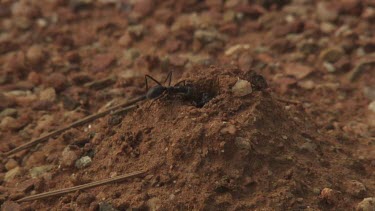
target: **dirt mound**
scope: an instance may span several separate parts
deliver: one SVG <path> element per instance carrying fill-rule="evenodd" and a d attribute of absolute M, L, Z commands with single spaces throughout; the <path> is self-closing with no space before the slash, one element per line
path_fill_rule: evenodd
<path fill-rule="evenodd" d="M 90 166 L 78 172 L 71 167 L 59 172 L 47 185 L 49 190 L 68 186 L 61 181 L 69 181 L 76 185 L 118 174 L 139 170 L 148 170 L 145 177 L 127 182 L 105 186 L 55 199 L 33 204 L 33 208 L 41 209 L 51 206 L 63 207 L 66 201 L 76 202 L 81 210 L 97 206 L 98 202 L 105 201 L 122 210 L 128 208 L 147 208 L 220 210 L 234 209 L 245 210 L 271 207 L 279 209 L 324 209 L 328 208 L 343 209 L 354 205 L 355 201 L 350 195 L 352 190 L 344 185 L 353 181 L 342 180 L 344 174 L 348 177 L 353 171 L 347 166 L 333 160 L 351 160 L 331 145 L 329 137 L 322 137 L 298 105 L 287 105 L 276 100 L 269 91 L 255 91 L 243 97 L 236 97 L 231 89 L 240 78 L 247 78 L 238 72 L 214 68 L 199 71 L 203 74 L 186 73 L 186 78 L 191 85 L 203 92 L 215 93 L 215 96 L 199 108 L 190 100 L 177 95 L 171 95 L 156 101 L 145 102 L 136 110 L 129 113 L 125 116 L 110 116 L 93 125 L 89 132 L 70 131 L 69 142 L 77 147 L 82 155 L 89 155 L 93 160 Z M 78 147 L 76 140 L 88 134 L 95 134 L 84 147 Z M 91 203 L 82 203 L 82 198 L 87 198 L 88 193 L 91 197 L 96 196 L 97 200 Z"/>
<path fill-rule="evenodd" d="M 9 0 L 0 2 L 0 210 L 125 210 L 129 208 L 180 210 L 351 210 L 355 207 L 360 210 L 375 204 L 375 78 L 373 73 L 375 52 L 373 34 L 375 30 L 375 5 L 373 1 L 350 0 L 332 1 L 249 0 L 203 1 L 181 0 L 123 0 L 119 1 L 97 0 Z M 143 94 L 145 89 L 144 76 L 148 74 L 157 79 L 164 79 L 170 70 L 174 70 L 174 83 L 186 78 L 187 87 L 173 90 L 178 92 L 156 100 L 140 103 L 139 107 L 124 114 L 113 114 L 51 137 L 46 142 L 7 157 L 3 155 L 32 140 L 76 121 Z M 17 200 L 28 196 L 137 172 L 147 170 L 145 175 L 117 183 L 37 201 L 17 203 Z M 212 65 L 222 68 L 208 68 Z"/>

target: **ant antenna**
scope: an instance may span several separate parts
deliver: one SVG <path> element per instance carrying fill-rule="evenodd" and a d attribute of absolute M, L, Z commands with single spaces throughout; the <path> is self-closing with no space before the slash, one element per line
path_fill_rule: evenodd
<path fill-rule="evenodd" d="M 168 80 L 169 78 L 168 86 L 172 86 L 171 85 L 172 71 L 170 71 L 167 76 L 164 82 L 164 85 Z"/>
<path fill-rule="evenodd" d="M 162 84 L 154 78 L 153 77 L 149 75 L 145 75 L 146 90 L 146 93 L 149 89 L 148 84 L 148 79 L 147 81 L 148 78 L 152 80 L 159 85 L 162 86 Z"/>
<path fill-rule="evenodd" d="M 180 81 L 173 86 L 177 86 L 181 84 L 184 86 L 186 86 L 186 80 L 181 80 L 183 81 Z"/>
<path fill-rule="evenodd" d="M 146 79 L 150 79 L 156 83 L 160 86 L 163 86 L 160 82 L 151 76 L 146 74 L 145 76 L 146 92 L 149 90 L 148 84 L 148 80 Z M 167 76 L 164 82 L 162 83 L 165 84 L 168 80 L 168 86 L 172 85 L 171 84 L 172 76 L 172 71 L 170 71 Z"/>

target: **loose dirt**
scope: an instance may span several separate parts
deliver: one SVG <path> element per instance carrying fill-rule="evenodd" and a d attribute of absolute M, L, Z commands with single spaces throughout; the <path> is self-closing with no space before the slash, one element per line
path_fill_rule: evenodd
<path fill-rule="evenodd" d="M 79 119 L 145 93 L 144 75 L 148 74 L 163 82 L 169 71 L 173 71 L 173 84 L 183 80 L 194 90 L 193 95 L 169 94 L 159 99 L 140 102 L 138 107 L 127 112 L 104 117 L 51 138 L 46 142 L 8 157 L 2 155 L 0 165 L 0 201 L 3 210 L 126 210 L 130 208 L 150 210 L 373 210 L 371 202 L 375 201 L 375 120 L 374 34 L 375 4 L 370 1 L 242 1 L 238 0 L 220 1 L 101 1 L 1 1 L 0 9 L 0 152 L 4 153 L 18 146 Z M 121 182 L 36 201 L 17 203 L 17 199 L 44 192 L 83 184 L 142 170 L 147 171 L 144 175 Z"/>

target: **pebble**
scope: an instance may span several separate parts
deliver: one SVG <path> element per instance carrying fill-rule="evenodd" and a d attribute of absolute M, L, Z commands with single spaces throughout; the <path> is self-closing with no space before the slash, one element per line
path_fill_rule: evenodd
<path fill-rule="evenodd" d="M 175 67 L 183 67 L 188 61 L 189 60 L 185 57 L 182 57 L 178 55 L 172 55 L 169 57 L 169 61 L 170 65 L 171 65 Z"/>
<path fill-rule="evenodd" d="M 21 211 L 21 206 L 18 204 L 12 201 L 5 201 L 7 202 L 3 202 L 5 203 L 1 205 L 1 210 L 4 211 Z"/>
<path fill-rule="evenodd" d="M 234 21 L 236 17 L 236 15 L 235 11 L 231 10 L 228 10 L 224 12 L 223 16 L 223 20 L 225 23 Z"/>
<path fill-rule="evenodd" d="M 86 167 L 90 165 L 91 165 L 92 161 L 92 160 L 89 156 L 86 156 L 82 157 L 75 162 L 75 166 L 79 169 L 85 168 Z"/>
<path fill-rule="evenodd" d="M 39 100 L 42 101 L 54 102 L 56 99 L 56 92 L 54 88 L 52 87 L 48 87 L 50 88 L 47 88 L 41 91 L 39 95 Z"/>
<path fill-rule="evenodd" d="M 250 71 L 253 61 L 253 59 L 250 54 L 251 53 L 245 52 L 241 54 L 238 59 L 238 65 L 241 70 L 245 72 Z"/>
<path fill-rule="evenodd" d="M 323 62 L 323 64 L 324 68 L 328 71 L 326 72 L 332 73 L 336 72 L 336 70 L 335 66 L 328 62 Z"/>
<path fill-rule="evenodd" d="M 6 174 L 1 172 L 5 172 L 5 169 L 2 164 L 0 167 L 0 184 L 3 182 L 5 175 Z"/>
<path fill-rule="evenodd" d="M 69 6 L 74 9 L 77 9 L 84 6 L 91 5 L 93 2 L 93 0 L 69 0 Z"/>
<path fill-rule="evenodd" d="M 159 198 L 155 197 L 154 197 L 150 199 L 149 199 L 146 204 L 147 204 L 148 208 L 153 211 L 160 210 L 160 209 L 162 202 Z"/>
<path fill-rule="evenodd" d="M 66 95 L 63 95 L 61 99 L 61 100 L 63 103 L 64 110 L 65 109 L 71 111 L 75 109 L 76 107 L 80 105 L 80 103 L 78 101 L 71 97 Z"/>
<path fill-rule="evenodd" d="M 375 211 L 375 197 L 368 197 L 370 198 L 365 198 L 359 203 L 358 204 L 356 208 L 356 211 Z"/>
<path fill-rule="evenodd" d="M 7 116 L 15 118 L 16 117 L 18 112 L 17 109 L 11 108 L 8 108 L 4 109 L 4 110 L 0 112 L 0 118 L 7 117 Z"/>
<path fill-rule="evenodd" d="M 364 60 L 359 60 L 353 69 L 348 75 L 348 77 L 350 81 L 354 81 L 356 79 L 366 70 L 371 69 L 368 67 L 371 67 L 375 65 L 375 60 L 373 59 L 362 59 Z"/>
<path fill-rule="evenodd" d="M 99 211 L 119 211 L 115 208 L 110 204 L 106 202 L 103 202 L 99 203 Z"/>
<path fill-rule="evenodd" d="M 2 18 L 9 17 L 11 15 L 11 11 L 9 7 L 5 5 L 0 5 L 0 17 Z"/>
<path fill-rule="evenodd" d="M 22 182 L 17 184 L 16 188 L 17 192 L 25 193 L 33 189 L 35 185 L 36 184 L 41 181 L 38 179 L 30 179 L 26 180 Z"/>
<path fill-rule="evenodd" d="M 320 189 L 315 187 L 315 188 L 312 189 L 312 192 L 317 195 L 321 193 L 321 190 Z"/>
<path fill-rule="evenodd" d="M 82 205 L 88 205 L 95 200 L 95 196 L 91 194 L 87 193 L 82 193 L 77 197 L 76 202 L 77 200 L 77 204 Z"/>
<path fill-rule="evenodd" d="M 53 87 L 57 92 L 61 91 L 65 89 L 67 85 L 67 80 L 65 75 L 61 73 L 52 73 L 52 74 L 48 76 L 45 82 L 46 87 Z"/>
<path fill-rule="evenodd" d="M 132 37 L 128 34 L 130 33 L 125 33 L 124 35 L 119 38 L 118 42 L 121 46 L 126 47 L 130 47 L 132 43 L 133 39 L 132 41 Z"/>
<path fill-rule="evenodd" d="M 315 143 L 307 142 L 303 144 L 298 148 L 302 151 L 307 151 L 312 153 L 316 152 L 317 146 Z"/>
<path fill-rule="evenodd" d="M 72 81 L 73 79 L 74 84 L 78 85 L 82 85 L 89 82 L 93 80 L 90 75 L 89 75 L 85 73 L 79 73 L 77 74 L 72 76 Z"/>
<path fill-rule="evenodd" d="M 2 92 L 0 92 L 0 110 L 5 108 L 8 107 L 15 105 L 16 101 L 15 103 L 15 99 L 12 98 L 7 96 Z"/>
<path fill-rule="evenodd" d="M 194 32 L 194 38 L 198 39 L 199 40 L 204 44 L 211 43 L 215 41 L 224 41 L 227 39 L 226 36 L 214 30 L 198 30 Z"/>
<path fill-rule="evenodd" d="M 348 72 L 350 69 L 352 65 L 349 59 L 345 57 L 341 57 L 337 62 L 335 62 L 334 66 L 337 71 L 344 72 Z"/>
<path fill-rule="evenodd" d="M 375 101 L 373 101 L 368 105 L 368 109 L 373 112 L 375 113 Z"/>
<path fill-rule="evenodd" d="M 298 45 L 300 52 L 301 52 L 308 55 L 309 54 L 314 54 L 319 50 L 319 46 L 314 40 L 310 39 L 309 40 L 303 41 L 299 44 Z"/>
<path fill-rule="evenodd" d="M 228 9 L 238 7 L 236 6 L 240 6 L 241 2 L 240 0 L 227 0 L 229 1 L 225 1 L 224 8 Z"/>
<path fill-rule="evenodd" d="M 7 182 L 13 179 L 17 176 L 21 174 L 21 169 L 20 167 L 16 167 L 12 169 L 8 171 L 7 171 L 4 177 L 4 181 Z"/>
<path fill-rule="evenodd" d="M 351 195 L 357 198 L 361 198 L 365 196 L 367 190 L 363 183 L 360 182 L 356 180 L 351 180 L 345 183 L 346 191 L 347 192 Z"/>
<path fill-rule="evenodd" d="M 45 131 L 47 129 L 51 126 L 54 120 L 54 117 L 52 115 L 48 115 L 46 114 L 39 118 L 37 123 L 34 129 L 34 131 L 39 132 Z"/>
<path fill-rule="evenodd" d="M 251 141 L 248 139 L 240 137 L 236 137 L 235 141 L 235 145 L 239 148 L 241 149 L 250 150 L 251 148 Z"/>
<path fill-rule="evenodd" d="M 128 34 L 133 38 L 138 39 L 142 38 L 143 34 L 144 36 L 145 30 L 145 29 L 144 25 L 138 24 L 140 25 L 136 25 L 130 26 L 128 28 Z"/>
<path fill-rule="evenodd" d="M 22 1 L 17 1 L 11 6 L 11 10 L 13 17 L 23 17 L 31 19 L 37 17 L 40 13 L 40 12 L 37 7 L 33 6 L 30 1 L 24 0 L 20 0 Z"/>
<path fill-rule="evenodd" d="M 220 132 L 223 134 L 229 134 L 233 135 L 235 134 L 237 130 L 235 126 L 231 124 L 229 124 L 229 125 L 223 128 L 222 128 Z"/>
<path fill-rule="evenodd" d="M 362 4 L 360 1 L 356 0 L 341 0 L 339 1 L 340 5 L 340 11 L 343 13 L 348 14 L 355 15 L 357 16 L 361 14 L 362 10 Z"/>
<path fill-rule="evenodd" d="M 251 93 L 252 93 L 252 87 L 250 82 L 246 80 L 238 79 L 238 80 L 234 86 L 232 87 L 232 91 L 235 96 L 242 97 L 247 95 Z"/>
<path fill-rule="evenodd" d="M 53 169 L 54 166 L 52 165 L 45 165 L 41 166 L 35 167 L 29 170 L 29 171 L 31 178 L 37 178 L 43 175 L 52 169 Z"/>
<path fill-rule="evenodd" d="M 80 152 L 78 148 L 75 148 L 71 146 L 66 146 L 62 153 L 61 161 L 61 165 L 65 167 L 68 167 L 73 166 L 73 165 L 79 157 Z"/>
<path fill-rule="evenodd" d="M 365 88 L 364 86 L 363 92 L 364 94 L 369 100 L 374 101 L 375 99 L 375 86 L 371 87 L 366 86 Z"/>
<path fill-rule="evenodd" d="M 15 42 L 8 40 L 1 40 L 0 38 L 0 54 L 4 54 L 15 50 L 19 47 Z"/>
<path fill-rule="evenodd" d="M 136 59 L 140 56 L 140 52 L 136 49 L 132 48 L 125 50 L 123 54 L 123 61 L 125 62 L 121 62 L 126 66 L 130 66 L 134 63 L 135 59 Z"/>
<path fill-rule="evenodd" d="M 145 17 L 149 15 L 152 11 L 154 8 L 154 1 L 152 0 L 136 0 L 138 1 L 133 1 L 135 2 L 133 6 L 133 12 L 134 12 L 141 17 Z"/>
<path fill-rule="evenodd" d="M 32 24 L 32 23 L 31 19 L 24 17 L 15 17 L 14 19 L 13 17 L 13 22 L 14 26 L 21 30 L 26 30 L 30 28 Z"/>
<path fill-rule="evenodd" d="M 250 49 L 250 45 L 248 44 L 238 44 L 236 45 L 231 46 L 225 51 L 225 55 L 228 56 L 230 56 L 242 50 L 246 50 Z"/>
<path fill-rule="evenodd" d="M 40 76 L 37 72 L 33 71 L 29 73 L 27 78 L 28 79 L 26 80 L 34 85 L 39 85 L 41 82 L 41 78 Z"/>
<path fill-rule="evenodd" d="M 301 21 L 293 21 L 293 22 L 281 25 L 276 25 L 278 26 L 273 27 L 272 32 L 276 37 L 286 37 L 287 35 L 299 33 L 303 31 L 304 27 L 304 23 Z"/>
<path fill-rule="evenodd" d="M 32 153 L 27 159 L 24 163 L 25 168 L 26 167 L 30 167 L 28 168 L 40 165 L 44 162 L 46 158 L 46 154 L 44 152 L 40 151 L 35 151 L 37 152 Z"/>
<path fill-rule="evenodd" d="M 337 193 L 333 190 L 329 188 L 324 188 L 321 192 L 319 198 L 323 201 L 327 203 L 332 205 L 337 203 L 338 198 L 337 197 Z"/>
<path fill-rule="evenodd" d="M 354 134 L 362 136 L 370 136 L 369 131 L 369 125 L 365 123 L 356 121 L 349 121 L 351 122 L 347 122 L 344 126 L 343 124 L 342 130 L 347 133 L 350 134 Z"/>
<path fill-rule="evenodd" d="M 155 36 L 156 41 L 163 41 L 163 40 L 167 39 L 170 33 L 169 28 L 164 24 L 158 24 L 153 27 L 153 33 Z"/>
<path fill-rule="evenodd" d="M 371 7 L 366 7 L 363 12 L 362 15 L 363 18 L 368 19 L 375 19 L 375 8 Z"/>
<path fill-rule="evenodd" d="M 28 49 L 26 53 L 26 57 L 28 61 L 31 65 L 35 66 L 40 64 L 46 59 L 45 54 L 43 50 L 43 47 L 39 45 L 33 45 Z"/>
<path fill-rule="evenodd" d="M 0 85 L 2 85 L 8 83 L 10 80 L 10 76 L 6 74 L 2 74 L 1 76 L 0 74 Z M 1 45 L 0 47 L 1 48 Z M 0 50 L 1 52 L 1 49 Z"/>
<path fill-rule="evenodd" d="M 36 21 L 37 26 L 41 28 L 45 28 L 48 24 L 47 20 L 43 18 L 38 18 Z"/>
<path fill-rule="evenodd" d="M 26 69 L 26 65 L 25 54 L 22 52 L 12 52 L 6 57 L 4 63 L 3 68 L 5 71 L 14 72 L 21 72 Z"/>
<path fill-rule="evenodd" d="M 334 63 L 340 59 L 344 54 L 344 52 L 342 48 L 338 47 L 330 47 L 332 48 L 327 48 L 323 50 L 322 51 L 319 56 L 320 59 L 327 62 L 332 63 Z"/>
<path fill-rule="evenodd" d="M 42 101 L 37 101 L 32 104 L 32 109 L 35 110 L 39 111 L 40 110 L 50 110 L 53 106 L 52 102 L 48 101 L 44 101 L 46 100 Z"/>
<path fill-rule="evenodd" d="M 318 2 L 316 8 L 316 12 L 317 18 L 321 21 L 329 21 L 327 22 L 335 21 L 338 17 L 339 13 L 338 9 L 335 5 L 334 2 Z"/>
<path fill-rule="evenodd" d="M 304 81 L 300 81 L 296 84 L 299 84 L 297 85 L 304 89 L 309 90 L 311 90 L 315 88 L 315 84 L 314 81 L 310 80 L 302 80 Z"/>
<path fill-rule="evenodd" d="M 329 22 L 322 22 L 320 25 L 320 30 L 324 33 L 328 34 L 333 33 L 333 32 L 336 28 L 335 25 L 334 25 Z"/>
<path fill-rule="evenodd" d="M 310 74 L 312 71 L 313 73 L 313 68 L 310 67 L 305 65 L 294 63 L 289 63 L 284 65 L 285 73 L 288 75 L 294 76 L 296 79 L 300 79 L 304 78 Z"/>
<path fill-rule="evenodd" d="M 94 57 L 92 61 L 92 69 L 94 72 L 98 72 L 103 71 L 108 68 L 113 64 L 116 62 L 116 57 L 112 54 L 99 54 Z"/>
<path fill-rule="evenodd" d="M 5 130 L 16 129 L 20 126 L 19 125 L 16 119 L 12 117 L 8 116 L 7 116 L 3 118 L 0 123 L 0 130 L 7 131 Z"/>
<path fill-rule="evenodd" d="M 8 170 L 8 171 L 17 167 L 18 167 L 18 165 L 17 161 L 11 158 L 12 159 L 9 159 L 5 165 L 6 170 Z"/>

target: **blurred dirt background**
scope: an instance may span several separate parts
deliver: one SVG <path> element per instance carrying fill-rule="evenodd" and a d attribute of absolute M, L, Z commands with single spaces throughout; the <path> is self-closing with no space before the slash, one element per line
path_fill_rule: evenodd
<path fill-rule="evenodd" d="M 356 210 L 371 211 L 375 209 L 375 0 L 340 0 L 336 1 L 286 0 L 69 0 L 0 0 L 0 152 L 4 153 L 24 143 L 76 120 L 145 93 L 144 75 L 149 74 L 161 81 L 173 70 L 173 84 L 183 79 L 210 96 L 199 105 L 191 100 L 172 95 L 154 102 L 141 102 L 139 108 L 122 115 L 110 115 L 52 138 L 47 142 L 9 157 L 2 155 L 0 165 L 0 200 L 2 210 L 124 210 L 132 209 L 151 210 Z M 122 182 L 37 201 L 17 203 L 18 198 L 108 178 L 139 170 L 148 170 L 145 175 Z M 261 83 L 253 78 L 255 73 L 262 75 L 269 84 Z"/>

